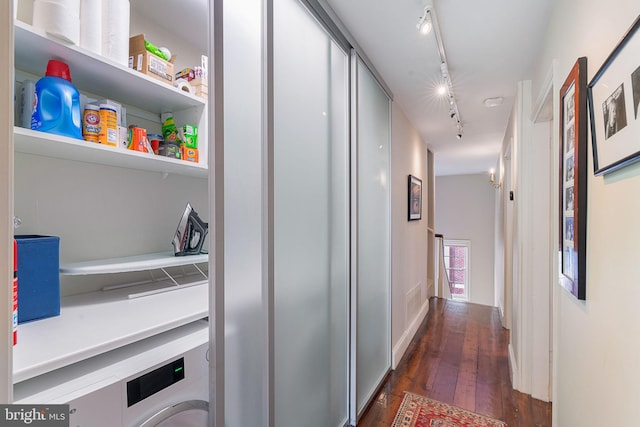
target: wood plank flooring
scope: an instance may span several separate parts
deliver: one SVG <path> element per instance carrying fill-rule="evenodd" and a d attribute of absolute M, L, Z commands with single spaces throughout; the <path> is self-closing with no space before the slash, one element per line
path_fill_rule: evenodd
<path fill-rule="evenodd" d="M 551 404 L 533 399 L 529 396 L 513 390 L 509 374 L 508 355 L 509 330 L 502 328 L 497 308 L 435 298 L 431 298 L 429 312 L 397 369 L 391 372 L 358 424 L 359 427 L 389 427 L 406 391 L 424 395 L 478 413 L 505 421 L 509 427 L 551 427 Z"/>

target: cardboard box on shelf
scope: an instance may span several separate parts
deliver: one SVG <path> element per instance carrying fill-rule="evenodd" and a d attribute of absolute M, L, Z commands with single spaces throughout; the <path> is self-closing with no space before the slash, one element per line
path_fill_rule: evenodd
<path fill-rule="evenodd" d="M 208 86 L 208 84 L 207 79 L 200 77 L 196 77 L 198 78 L 191 79 L 189 82 L 192 87 L 203 86 Z"/>
<path fill-rule="evenodd" d="M 176 73 L 175 77 L 176 81 L 183 80 L 188 82 L 191 89 L 191 93 L 202 98 L 208 98 L 208 83 L 206 71 L 205 61 L 202 66 L 191 68 L 186 68 Z"/>
<path fill-rule="evenodd" d="M 190 81 L 195 78 L 195 74 L 194 69 L 190 68 L 186 68 L 182 70 L 178 72 L 177 72 L 175 76 L 176 80 L 182 78 L 188 80 L 186 81 Z"/>
<path fill-rule="evenodd" d="M 197 77 L 190 80 L 189 83 L 193 90 L 193 94 L 204 98 L 208 98 L 208 83 L 207 79 L 201 77 Z"/>
<path fill-rule="evenodd" d="M 129 67 L 166 83 L 172 86 L 174 81 L 174 57 L 167 61 L 146 50 L 144 34 L 140 34 L 130 38 L 129 47 Z"/>
<path fill-rule="evenodd" d="M 18 248 L 18 268 L 17 272 L 18 282 L 18 323 L 56 316 L 60 315 L 59 250 L 60 238 L 56 236 L 28 235 L 15 235 Z"/>
<path fill-rule="evenodd" d="M 199 162 L 199 158 L 198 149 L 193 148 L 189 148 L 185 146 L 182 146 L 181 149 L 182 159 L 188 161 L 197 163 Z"/>
<path fill-rule="evenodd" d="M 181 135 L 183 138 L 184 143 L 187 148 L 198 148 L 197 142 L 198 138 L 198 130 L 197 126 L 187 124 L 183 125 Z"/>

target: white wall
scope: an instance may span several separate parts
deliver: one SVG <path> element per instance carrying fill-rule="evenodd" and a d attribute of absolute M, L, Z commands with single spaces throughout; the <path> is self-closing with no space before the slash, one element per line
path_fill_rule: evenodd
<path fill-rule="evenodd" d="M 391 181 L 392 190 L 391 199 L 392 248 L 391 254 L 392 270 L 392 342 L 393 350 L 392 367 L 395 368 L 400 360 L 428 309 L 427 280 L 427 215 L 428 211 L 427 188 L 428 174 L 427 161 L 427 146 L 422 140 L 401 109 L 393 102 L 392 107 Z M 423 215 L 420 221 L 408 221 L 408 174 L 413 175 L 423 180 Z"/>
<path fill-rule="evenodd" d="M 494 306 L 494 224 L 496 191 L 489 182 L 488 174 L 469 175 L 443 176 L 436 177 L 436 232 L 443 235 L 445 240 L 450 239 L 471 240 L 470 267 L 470 302 Z"/>
<path fill-rule="evenodd" d="M 640 163 L 604 177 L 593 177 L 593 159 L 589 140 L 587 228 L 587 278 L 586 301 L 578 301 L 556 283 L 554 287 L 554 359 L 553 417 L 555 426 L 573 426 L 634 425 L 640 416 L 638 397 L 640 393 L 640 342 L 638 338 L 640 287 L 640 267 L 637 244 L 640 237 L 640 223 L 636 217 L 640 206 Z M 554 89 L 557 97 L 558 90 L 578 57 L 587 55 L 589 81 L 640 12 L 637 0 L 615 0 L 604 5 L 597 0 L 557 0 L 547 32 L 545 47 L 537 62 L 538 67 L 533 84 L 533 92 L 536 96 L 555 58 Z M 557 129 L 558 115 L 556 105 L 555 121 Z M 557 151 L 558 139 L 556 134 L 554 143 Z"/>

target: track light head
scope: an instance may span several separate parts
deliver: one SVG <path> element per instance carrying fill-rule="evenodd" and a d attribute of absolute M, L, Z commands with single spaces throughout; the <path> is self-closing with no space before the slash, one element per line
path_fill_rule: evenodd
<path fill-rule="evenodd" d="M 446 63 L 447 62 L 441 62 L 440 67 L 440 69 L 443 79 L 447 79 L 449 78 L 449 74 L 448 67 Z"/>
<path fill-rule="evenodd" d="M 419 18 L 419 20 L 416 26 L 419 32 L 423 35 L 430 33 L 433 27 L 430 16 L 428 7 L 425 7 L 423 16 Z"/>
<path fill-rule="evenodd" d="M 427 19 L 426 18 L 423 22 L 418 24 L 418 29 L 421 34 L 426 35 L 431 32 L 432 28 L 432 26 L 431 22 Z"/>

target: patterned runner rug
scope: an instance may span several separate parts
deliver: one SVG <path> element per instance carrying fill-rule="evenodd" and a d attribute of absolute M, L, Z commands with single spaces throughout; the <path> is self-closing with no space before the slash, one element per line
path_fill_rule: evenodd
<path fill-rule="evenodd" d="M 438 401 L 413 393 L 405 392 L 405 395 L 391 427 L 507 427 L 506 423 L 478 414 Z"/>

